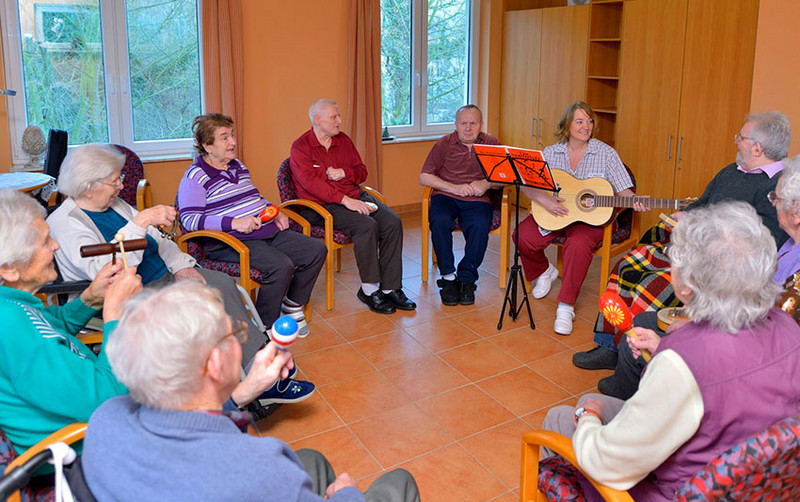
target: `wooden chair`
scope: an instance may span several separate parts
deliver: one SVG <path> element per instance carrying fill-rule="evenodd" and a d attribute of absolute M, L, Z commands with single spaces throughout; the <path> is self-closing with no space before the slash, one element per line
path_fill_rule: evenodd
<path fill-rule="evenodd" d="M 0 431 L 0 444 L 1 460 L 4 467 L 4 473 L 7 474 L 14 469 L 21 466 L 52 444 L 59 442 L 63 442 L 67 444 L 72 444 L 84 438 L 87 424 L 75 422 L 49 435 L 18 456 L 13 446 L 2 431 Z M 21 490 L 11 493 L 7 500 L 11 502 L 19 502 L 21 498 L 22 491 L 26 500 L 48 500 L 47 496 L 52 496 L 53 488 L 46 488 L 33 492 L 30 488 L 26 487 Z"/>
<path fill-rule="evenodd" d="M 493 216 L 490 234 L 500 234 L 499 288 L 505 288 L 507 279 L 509 244 L 510 222 L 509 197 L 510 187 L 504 187 L 498 196 L 494 196 L 492 202 Z M 429 214 L 431 187 L 425 187 L 422 202 L 421 226 L 422 242 L 422 282 L 427 282 L 429 273 L 428 251 L 430 242 Z M 431 250 L 432 262 L 436 263 L 435 251 Z M 457 222 L 455 231 L 461 231 Z"/>
<path fill-rule="evenodd" d="M 620 212 L 608 222 L 604 226 L 603 238 L 594 251 L 594 255 L 600 256 L 601 265 L 599 291 L 601 295 L 605 292 L 611 268 L 611 258 L 636 247 L 640 238 L 641 230 L 640 215 L 630 207 Z M 558 246 L 557 261 L 557 267 L 560 273 L 563 269 L 563 255 L 562 248 L 565 238 L 561 236 L 552 241 Z M 636 180 L 629 166 L 625 166 L 634 184 L 632 190 L 636 191 Z"/>
<path fill-rule="evenodd" d="M 676 493 L 674 499 L 680 501 L 715 500 L 800 500 L 800 415 L 793 415 L 782 420 L 726 450 L 708 463 L 696 474 L 686 481 Z M 628 492 L 615 490 L 600 484 L 585 474 L 577 465 L 571 439 L 552 431 L 533 431 L 522 436 L 521 501 L 543 501 L 555 497 L 565 500 L 577 500 L 576 473 L 581 472 L 607 501 L 633 501 Z M 560 456 L 546 458 L 540 462 L 540 445 L 550 449 Z"/>
<path fill-rule="evenodd" d="M 250 251 L 239 239 L 225 232 L 213 230 L 198 230 L 189 232 L 178 222 L 182 234 L 174 239 L 182 251 L 194 257 L 200 267 L 225 273 L 230 276 L 239 278 L 239 283 L 255 303 L 259 285 L 266 282 L 266 279 L 260 271 L 250 266 Z M 234 249 L 239 256 L 238 262 L 226 262 L 212 259 L 207 256 L 201 243 L 197 242 L 196 239 L 210 239 L 222 242 Z M 304 235 L 310 235 L 310 225 L 306 220 L 293 211 L 286 209 L 282 212 L 289 217 Z M 306 319 L 310 320 L 310 308 L 305 308 Z M 242 274 L 241 270 L 249 270 L 251 274 Z M 175 203 L 177 208 L 177 197 Z"/>
<path fill-rule="evenodd" d="M 280 207 L 282 211 L 286 211 L 288 207 L 295 206 L 305 207 L 312 210 L 324 219 L 324 226 L 311 226 L 311 236 L 323 240 L 328 251 L 326 259 L 326 309 L 331 311 L 334 307 L 334 287 L 333 274 L 334 268 L 338 273 L 341 269 L 341 249 L 352 242 L 349 237 L 333 228 L 333 217 L 323 206 L 313 201 L 297 198 L 295 184 L 292 177 L 290 167 L 290 159 L 286 158 L 281 164 L 278 170 L 277 181 L 281 202 Z M 386 203 L 384 196 L 378 191 L 362 184 L 362 189 L 384 204 Z"/>

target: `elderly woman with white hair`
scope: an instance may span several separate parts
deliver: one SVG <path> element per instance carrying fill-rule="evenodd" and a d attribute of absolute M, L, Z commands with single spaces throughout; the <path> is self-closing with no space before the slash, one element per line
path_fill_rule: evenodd
<path fill-rule="evenodd" d="M 0 194 L 0 279 L 0 317 L 3 321 L 4 334 L 0 340 L 0 426 L 20 454 L 51 433 L 73 422 L 85 422 L 96 408 L 106 399 L 126 392 L 125 388 L 113 375 L 106 356 L 105 347 L 109 339 L 113 339 L 113 329 L 120 314 L 122 302 L 141 289 L 141 282 L 133 269 L 123 271 L 120 263 L 102 267 L 88 288 L 77 298 L 63 306 L 45 307 L 35 294 L 41 287 L 56 279 L 52 253 L 59 249 L 44 219 L 46 212 L 33 198 L 10 189 L 1 189 Z M 98 356 L 75 336 L 102 307 L 105 321 L 105 341 Z"/>
<path fill-rule="evenodd" d="M 241 432 L 249 417 L 223 412 L 222 405 L 238 383 L 238 369 L 241 359 L 240 338 L 248 333 L 237 323 L 233 323 L 223 310 L 218 294 L 212 289 L 195 282 L 174 284 L 158 291 L 148 290 L 130 303 L 120 323 L 118 335 L 109 345 L 108 354 L 114 373 L 130 390 L 130 395 L 110 400 L 100 407 L 91 418 L 87 432 L 82 460 L 87 485 L 97 500 L 137 501 L 142 500 L 323 500 L 350 501 L 419 502 L 419 493 L 409 472 L 398 470 L 382 475 L 364 495 L 359 491 L 354 480 L 345 473 L 336 478 L 330 465 L 321 454 L 312 450 L 293 451 L 286 443 L 274 438 L 252 436 Z M 270 343 L 265 349 L 269 355 L 267 365 L 274 378 L 285 377 L 291 365 L 290 357 Z"/>
<path fill-rule="evenodd" d="M 785 167 L 775 190 L 768 193 L 768 199 L 775 206 L 780 227 L 790 236 L 778 251 L 778 261 L 774 281 L 779 284 L 783 284 L 787 279 L 800 270 L 800 248 L 797 244 L 800 240 L 800 155 L 783 160 Z"/>
<path fill-rule="evenodd" d="M 196 280 L 210 285 L 221 291 L 226 309 L 235 319 L 249 319 L 240 294 L 232 278 L 224 273 L 196 267 L 196 260 L 180 250 L 174 242 L 161 234 L 156 227 L 160 225 L 172 225 L 177 213 L 172 206 L 160 205 L 139 212 L 117 196 L 123 186 L 122 168 L 126 157 L 114 147 L 106 144 L 87 144 L 70 151 L 63 162 L 58 180 L 59 191 L 69 197 L 47 219 L 54 237 L 61 243 L 61 249 L 56 252 L 56 261 L 65 280 L 85 280 L 94 278 L 100 269 L 111 260 L 110 254 L 84 258 L 79 253 L 81 246 L 115 241 L 116 233 L 121 233 L 126 240 L 146 238 L 148 246 L 145 250 L 126 252 L 127 264 L 136 267 L 145 287 L 157 287 L 183 280 Z M 300 402 L 310 397 L 315 391 L 313 383 L 288 379 L 278 382 L 264 376 L 261 366 L 255 364 L 259 359 L 259 349 L 265 345 L 267 337 L 247 321 L 249 342 L 243 346 L 246 361 L 250 362 L 251 369 L 233 395 L 234 402 L 241 408 L 256 400 L 262 407 L 274 403 Z"/>
<path fill-rule="evenodd" d="M 668 252 L 672 266 L 672 278 L 676 294 L 685 305 L 690 321 L 663 339 L 651 330 L 635 327 L 639 340 L 628 339 L 637 357 L 643 348 L 654 353 L 636 393 L 626 401 L 598 394 L 581 397 L 576 408 L 559 406 L 549 411 L 543 427 L 571 436 L 579 466 L 592 478 L 615 489 L 629 490 L 635 500 L 670 500 L 680 486 L 718 454 L 797 411 L 800 394 L 800 328 L 790 316 L 774 306 L 778 288 L 772 280 L 776 266 L 775 241 L 752 207 L 739 201 L 689 211 L 676 225 Z M 584 478 L 580 485 L 589 500 L 600 497 Z"/>

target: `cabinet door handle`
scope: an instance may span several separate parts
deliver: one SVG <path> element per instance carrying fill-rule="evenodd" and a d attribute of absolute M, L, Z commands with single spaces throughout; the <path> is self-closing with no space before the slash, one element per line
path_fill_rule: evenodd
<path fill-rule="evenodd" d="M 538 120 L 539 124 L 538 131 L 538 137 L 541 138 L 541 132 L 543 119 L 539 118 Z"/>
<path fill-rule="evenodd" d="M 531 117 L 531 122 L 530 133 L 531 137 L 536 137 L 535 131 L 536 123 L 536 117 Z"/>
<path fill-rule="evenodd" d="M 667 155 L 666 160 L 670 160 L 671 156 L 671 144 L 673 136 L 669 134 L 668 138 L 668 142 Z"/>
<path fill-rule="evenodd" d="M 677 149 L 677 162 L 680 163 L 681 161 L 682 140 L 682 136 L 679 136 L 679 139 Z"/>

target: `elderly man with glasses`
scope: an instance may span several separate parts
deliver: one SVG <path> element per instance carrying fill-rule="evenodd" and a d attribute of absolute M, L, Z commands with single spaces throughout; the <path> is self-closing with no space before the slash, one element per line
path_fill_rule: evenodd
<path fill-rule="evenodd" d="M 290 500 L 387 501 L 409 502 L 420 501 L 416 483 L 408 471 L 396 470 L 380 476 L 365 493 L 359 491 L 354 480 L 347 474 L 336 475 L 323 455 L 313 450 L 294 451 L 285 443 L 275 438 L 250 436 L 240 430 L 248 421 L 248 414 L 223 412 L 223 404 L 238 384 L 242 337 L 247 332 L 230 321 L 215 290 L 196 282 L 180 282 L 160 290 L 147 290 L 128 305 L 114 337 L 108 345 L 108 358 L 115 375 L 130 390 L 130 395 L 108 400 L 91 417 L 84 444 L 82 462 L 88 487 L 98 500 Z M 290 354 L 279 350 L 271 342 L 265 349 L 267 370 L 273 380 L 287 377 L 293 367 Z"/>

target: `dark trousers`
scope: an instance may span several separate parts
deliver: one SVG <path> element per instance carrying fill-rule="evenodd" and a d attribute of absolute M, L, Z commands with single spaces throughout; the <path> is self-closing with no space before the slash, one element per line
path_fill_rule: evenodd
<path fill-rule="evenodd" d="M 615 371 L 611 378 L 610 387 L 611 395 L 620 399 L 627 400 L 638 390 L 638 386 L 642 375 L 647 364 L 642 357 L 636 359 L 627 343 L 627 337 L 623 337 L 618 346 L 619 352 Z M 650 329 L 654 331 L 661 337 L 665 336 L 665 332 L 659 329 L 657 322 L 657 312 L 653 311 L 649 311 L 638 314 L 634 318 L 634 326 Z"/>
<path fill-rule="evenodd" d="M 418 488 L 412 475 L 404 469 L 396 469 L 383 474 L 374 481 L 363 495 L 368 502 L 419 502 L 420 498 Z M 325 496 L 327 487 L 335 481 L 336 477 L 334 470 L 326 458 L 320 452 L 310 449 L 300 449 L 295 452 L 306 472 L 312 480 L 312 491 L 321 497 Z"/>
<path fill-rule="evenodd" d="M 464 201 L 442 194 L 437 194 L 431 198 L 429 213 L 429 221 L 433 248 L 438 261 L 438 266 L 441 276 L 457 272 L 457 277 L 460 281 L 472 284 L 478 280 L 478 270 L 484 258 L 488 243 L 488 238 L 493 216 L 492 209 L 489 203 L 478 201 Z M 457 220 L 465 239 L 464 255 L 456 270 L 454 263 L 453 243 L 452 234 Z"/>
<path fill-rule="evenodd" d="M 327 250 L 321 241 L 287 229 L 265 239 L 249 240 L 242 241 L 250 251 L 250 262 L 252 267 L 258 270 L 264 275 L 266 282 L 261 283 L 256 301 L 256 308 L 264 324 L 269 328 L 280 315 L 282 301 L 284 296 L 301 305 L 308 303 L 314 284 L 325 261 Z M 205 251 L 209 258 L 221 261 L 233 262 L 238 261 L 238 253 L 226 244 L 218 242 L 214 242 L 205 246 Z"/>
<path fill-rule="evenodd" d="M 366 202 L 372 202 L 378 205 L 378 210 L 367 216 L 348 209 L 340 204 L 324 204 L 323 207 L 330 212 L 333 218 L 333 227 L 348 236 L 354 242 L 354 254 L 362 283 L 378 283 L 383 290 L 394 290 L 402 288 L 402 252 L 403 234 L 401 220 L 391 209 L 363 191 L 358 198 Z M 300 214 L 313 226 L 324 226 L 324 219 L 311 209 L 303 209 Z"/>

